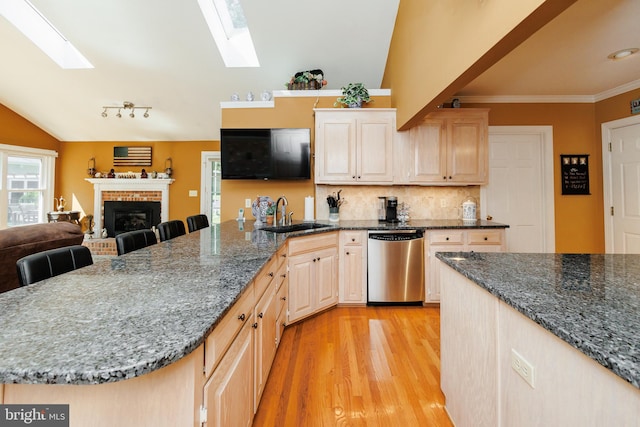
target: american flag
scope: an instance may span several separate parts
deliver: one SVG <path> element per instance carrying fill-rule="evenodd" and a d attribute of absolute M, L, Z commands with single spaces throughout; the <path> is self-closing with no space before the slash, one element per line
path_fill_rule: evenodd
<path fill-rule="evenodd" d="M 122 146 L 118 147 L 114 147 L 114 166 L 151 166 L 151 147 L 125 147 Z"/>

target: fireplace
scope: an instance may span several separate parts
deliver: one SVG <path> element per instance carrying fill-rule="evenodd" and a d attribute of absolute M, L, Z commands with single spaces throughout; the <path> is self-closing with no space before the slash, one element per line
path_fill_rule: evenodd
<path fill-rule="evenodd" d="M 130 231 L 142 229 L 149 229 L 153 226 L 157 226 L 161 221 L 161 203 L 152 201 L 104 201 L 104 227 L 106 228 L 108 237 L 114 237 L 119 234 Z"/>
<path fill-rule="evenodd" d="M 155 218 L 156 213 L 145 213 L 145 221 L 150 218 L 148 229 L 162 221 L 169 221 L 169 185 L 173 183 L 175 179 L 163 178 L 154 179 L 128 178 L 88 178 L 87 181 L 94 185 L 94 231 L 96 236 L 100 236 L 105 227 L 109 237 L 114 237 L 116 233 L 112 230 L 116 227 L 114 218 L 112 224 L 107 226 L 105 202 L 123 202 L 127 203 L 140 202 L 159 202 L 160 219 Z M 136 215 L 135 219 L 136 225 L 141 216 Z"/>

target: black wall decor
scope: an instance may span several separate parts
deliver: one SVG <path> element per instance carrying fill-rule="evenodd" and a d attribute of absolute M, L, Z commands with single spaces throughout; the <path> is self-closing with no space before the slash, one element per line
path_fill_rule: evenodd
<path fill-rule="evenodd" d="M 561 175 L 562 195 L 590 195 L 589 184 L 589 176 L 588 159 L 589 155 L 585 154 L 574 154 L 570 155 L 560 155 L 561 161 Z"/>

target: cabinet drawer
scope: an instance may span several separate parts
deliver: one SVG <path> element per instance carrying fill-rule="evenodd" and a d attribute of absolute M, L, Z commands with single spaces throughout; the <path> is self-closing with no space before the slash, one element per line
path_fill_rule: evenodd
<path fill-rule="evenodd" d="M 256 277 L 255 282 L 255 297 L 258 301 L 262 296 L 262 295 L 276 275 L 277 261 L 277 257 L 273 257 L 260 271 Z"/>
<path fill-rule="evenodd" d="M 277 290 L 276 299 L 277 299 L 276 304 L 276 313 L 280 314 L 282 310 L 286 308 L 287 303 L 288 289 L 288 279 L 285 279 L 281 285 Z"/>
<path fill-rule="evenodd" d="M 468 244 L 476 245 L 479 244 L 498 245 L 502 244 L 502 234 L 503 234 L 501 230 L 485 230 L 482 229 L 478 230 L 472 230 L 468 231 Z"/>
<path fill-rule="evenodd" d="M 207 377 L 210 375 L 219 362 L 246 321 L 251 315 L 255 306 L 254 286 L 253 283 L 247 287 L 244 293 L 236 303 L 232 306 L 230 310 L 216 326 L 214 330 L 209 334 L 205 340 L 205 373 Z"/>
<path fill-rule="evenodd" d="M 316 234 L 306 237 L 298 237 L 291 239 L 288 245 L 289 247 L 289 256 L 296 254 L 330 246 L 337 246 L 337 232 L 329 232 L 327 233 L 322 233 Z"/>
<path fill-rule="evenodd" d="M 446 244 L 464 244 L 464 231 L 438 231 L 429 233 L 429 242 L 432 244 L 439 244 L 437 245 Z"/>
<path fill-rule="evenodd" d="M 345 246 L 358 245 L 362 245 L 365 238 L 364 236 L 366 232 L 358 231 L 341 231 L 341 241 Z"/>

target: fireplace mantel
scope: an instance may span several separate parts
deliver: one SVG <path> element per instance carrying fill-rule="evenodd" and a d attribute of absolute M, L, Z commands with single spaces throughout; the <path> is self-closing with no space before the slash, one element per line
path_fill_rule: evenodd
<path fill-rule="evenodd" d="M 157 191 L 161 192 L 161 222 L 169 221 L 169 185 L 176 181 L 173 179 L 162 179 L 120 178 L 86 178 L 85 180 L 94 185 L 94 213 L 94 231 L 99 236 L 103 226 L 103 220 L 102 216 L 103 202 L 102 193 L 106 191 L 116 192 L 120 191 L 124 192 L 147 191 Z"/>

